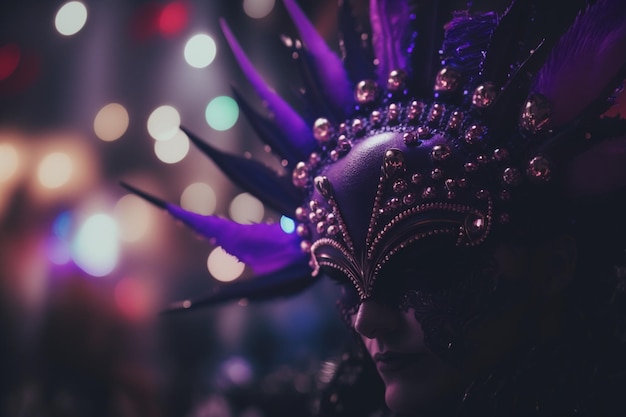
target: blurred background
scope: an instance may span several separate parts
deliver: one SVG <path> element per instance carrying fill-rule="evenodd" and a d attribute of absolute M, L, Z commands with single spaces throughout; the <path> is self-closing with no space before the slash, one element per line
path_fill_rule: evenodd
<path fill-rule="evenodd" d="M 252 93 L 224 41 L 218 21 L 223 16 L 267 82 L 287 98 L 299 87 L 290 50 L 282 44 L 296 34 L 279 0 L 204 1 L 196 0 L 113 0 L 49 1 L 15 0 L 0 4 L 0 334 L 0 414 L 14 416 L 306 416 L 314 412 L 314 395 L 325 383 L 323 370 L 332 368 L 349 336 L 336 312 L 336 287 L 325 281 L 294 298 L 263 303 L 240 302 L 174 316 L 158 316 L 159 311 L 173 301 L 201 296 L 221 282 L 251 278 L 248 268 L 118 185 L 122 180 L 197 213 L 218 215 L 240 222 L 280 222 L 286 232 L 293 232 L 293 220 L 278 215 L 234 185 L 177 128 L 182 124 L 221 150 L 254 158 L 280 169 L 280 162 L 264 148 L 242 116 L 232 96 L 231 84 L 246 94 Z M 331 46 L 336 46 L 336 0 L 300 3 Z"/>

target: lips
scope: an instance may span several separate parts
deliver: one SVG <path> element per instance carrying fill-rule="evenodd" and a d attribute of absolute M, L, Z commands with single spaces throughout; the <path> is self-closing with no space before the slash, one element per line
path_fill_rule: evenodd
<path fill-rule="evenodd" d="M 373 358 L 379 371 L 383 373 L 398 371 L 402 370 L 426 358 L 426 354 L 422 353 L 404 353 L 388 351 L 381 353 L 376 353 Z"/>

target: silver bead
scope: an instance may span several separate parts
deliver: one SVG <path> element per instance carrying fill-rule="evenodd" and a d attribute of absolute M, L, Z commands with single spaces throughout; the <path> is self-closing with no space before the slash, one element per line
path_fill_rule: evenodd
<path fill-rule="evenodd" d="M 466 178 L 459 178 L 457 181 L 459 188 L 467 188 L 469 184 Z"/>
<path fill-rule="evenodd" d="M 338 138 L 336 150 L 343 156 L 349 152 L 352 146 L 352 143 L 347 138 L 344 134 Z"/>
<path fill-rule="evenodd" d="M 464 168 L 465 172 L 470 173 L 476 172 L 478 169 L 478 165 L 472 162 L 468 162 L 464 164 Z"/>
<path fill-rule="evenodd" d="M 397 197 L 392 197 L 386 204 L 389 208 L 394 209 L 400 208 L 402 204 L 399 198 Z"/>
<path fill-rule="evenodd" d="M 398 105 L 394 103 L 393 103 L 388 106 L 387 116 L 389 120 L 389 122 L 395 122 L 397 121 L 399 116 L 400 110 Z"/>
<path fill-rule="evenodd" d="M 450 67 L 444 67 L 437 73 L 434 87 L 434 91 L 441 92 L 451 92 L 456 90 L 459 86 L 461 77 L 460 73 L 456 70 Z"/>
<path fill-rule="evenodd" d="M 400 69 L 395 69 L 390 72 L 387 81 L 387 89 L 391 92 L 400 92 L 404 89 L 407 76 L 406 72 Z"/>
<path fill-rule="evenodd" d="M 529 161 L 528 167 L 526 172 L 528 177 L 532 180 L 536 182 L 545 182 L 551 179 L 551 169 L 550 162 L 545 157 L 541 156 L 536 156 Z"/>
<path fill-rule="evenodd" d="M 449 158 L 451 154 L 451 150 L 449 146 L 445 144 L 434 145 L 431 151 L 431 158 L 435 161 L 444 161 Z"/>
<path fill-rule="evenodd" d="M 418 101 L 412 101 L 409 106 L 407 117 L 409 121 L 413 121 L 417 120 L 422 113 L 425 106 L 424 102 Z"/>
<path fill-rule="evenodd" d="M 339 152 L 335 149 L 334 149 L 330 151 L 329 155 L 331 159 L 331 160 L 336 161 L 338 160 L 340 156 Z"/>
<path fill-rule="evenodd" d="M 310 200 L 309 203 L 309 208 L 311 212 L 315 212 L 319 207 L 319 201 L 315 200 Z"/>
<path fill-rule="evenodd" d="M 321 156 L 316 152 L 312 152 L 309 157 L 309 165 L 313 167 L 316 167 L 321 161 Z"/>
<path fill-rule="evenodd" d="M 415 194 L 411 193 L 407 193 L 407 194 L 403 196 L 403 203 L 408 206 L 410 206 L 414 204 L 416 202 L 417 198 Z"/>
<path fill-rule="evenodd" d="M 425 199 L 430 199 L 435 197 L 436 196 L 436 192 L 434 187 L 429 186 L 424 189 L 422 193 L 422 198 Z"/>
<path fill-rule="evenodd" d="M 302 222 L 306 221 L 308 220 L 308 216 L 309 210 L 305 207 L 297 207 L 295 211 L 295 215 L 296 219 Z"/>
<path fill-rule="evenodd" d="M 416 185 L 420 184 L 422 182 L 423 178 L 422 174 L 418 173 L 414 173 L 411 177 L 411 182 Z"/>
<path fill-rule="evenodd" d="M 518 169 L 517 169 L 513 167 L 507 167 L 503 172 L 502 179 L 505 184 L 514 186 L 520 184 L 522 179 L 521 174 Z"/>
<path fill-rule="evenodd" d="M 336 220 L 336 218 L 335 214 L 331 212 L 326 215 L 326 220 L 329 224 L 333 224 Z"/>
<path fill-rule="evenodd" d="M 329 225 L 326 231 L 327 235 L 332 236 L 337 235 L 339 231 L 339 227 L 336 225 Z"/>
<path fill-rule="evenodd" d="M 309 253 L 311 249 L 311 242 L 304 240 L 300 242 L 300 247 L 303 253 Z"/>
<path fill-rule="evenodd" d="M 551 109 L 548 99 L 544 96 L 538 93 L 531 93 L 525 103 L 520 118 L 519 123 L 521 128 L 526 131 L 533 134 L 538 133 L 546 127 L 550 121 L 551 115 Z"/>
<path fill-rule="evenodd" d="M 415 131 L 415 133 L 418 139 L 423 140 L 429 139 L 432 135 L 430 129 L 426 126 L 419 126 Z"/>
<path fill-rule="evenodd" d="M 459 128 L 464 116 L 463 112 L 458 111 L 454 111 L 451 116 L 448 122 L 447 127 L 449 130 L 456 130 Z"/>
<path fill-rule="evenodd" d="M 453 190 L 455 187 L 456 189 L 456 182 L 454 179 L 450 178 L 446 179 L 444 184 L 447 190 Z"/>
<path fill-rule="evenodd" d="M 309 167 L 306 163 L 301 161 L 297 163 L 292 173 L 292 181 L 295 186 L 299 188 L 304 188 L 308 184 L 309 178 Z"/>
<path fill-rule="evenodd" d="M 309 236 L 310 235 L 310 231 L 307 225 L 302 223 L 299 223 L 296 228 L 296 232 L 299 237 L 305 238 Z"/>
<path fill-rule="evenodd" d="M 432 106 L 428 115 L 428 121 L 432 123 L 437 122 L 438 122 L 442 115 L 444 110 L 445 110 L 445 106 L 443 104 L 439 103 L 434 103 Z"/>
<path fill-rule="evenodd" d="M 377 97 L 377 93 L 378 87 L 376 82 L 372 80 L 362 80 L 356 85 L 355 90 L 355 99 L 358 104 L 362 105 L 371 103 L 375 101 Z"/>
<path fill-rule="evenodd" d="M 503 148 L 498 148 L 494 150 L 493 155 L 494 159 L 499 162 L 505 161 L 509 158 L 509 154 L 507 150 Z"/>
<path fill-rule="evenodd" d="M 400 150 L 392 148 L 393 149 L 389 149 L 385 152 L 383 164 L 383 170 L 385 174 L 388 178 L 393 177 L 400 173 L 404 172 L 405 168 L 404 161 L 404 154 Z"/>
<path fill-rule="evenodd" d="M 464 135 L 465 142 L 470 145 L 478 143 L 483 137 L 484 132 L 484 128 L 480 125 L 472 124 L 466 131 Z"/>
<path fill-rule="evenodd" d="M 317 176 L 314 180 L 315 187 L 322 197 L 329 199 L 332 193 L 332 188 L 330 182 L 327 177 L 323 176 Z M 320 210 L 319 205 L 320 204 L 316 204 L 315 207 L 311 206 L 311 210 L 315 211 Z"/>
<path fill-rule="evenodd" d="M 490 106 L 495 100 L 497 96 L 497 89 L 493 83 L 488 82 L 478 86 L 474 91 L 472 98 L 472 103 L 475 107 L 480 108 L 486 108 Z"/>
<path fill-rule="evenodd" d="M 403 140 L 406 146 L 415 146 L 420 144 L 420 142 L 418 138 L 416 133 L 412 131 L 408 131 L 403 134 Z"/>
<path fill-rule="evenodd" d="M 382 115 L 380 111 L 379 110 L 375 110 L 371 112 L 370 117 L 370 122 L 375 125 L 381 122 L 382 118 Z"/>
<path fill-rule="evenodd" d="M 489 192 L 488 191 L 484 189 L 479 189 L 476 194 L 476 198 L 480 199 L 481 200 L 485 199 L 489 196 Z"/>
<path fill-rule="evenodd" d="M 318 234 L 324 234 L 324 233 L 326 229 L 326 223 L 323 221 L 319 221 L 316 225 L 316 230 Z"/>
<path fill-rule="evenodd" d="M 313 131 L 314 136 L 320 144 L 325 144 L 331 140 L 332 131 L 332 127 L 329 121 L 325 118 L 319 118 L 314 122 Z"/>
<path fill-rule="evenodd" d="M 487 156 L 483 154 L 479 154 L 476 158 L 476 162 L 480 165 L 484 165 L 490 162 L 490 160 Z"/>
<path fill-rule="evenodd" d="M 399 179 L 395 181 L 392 187 L 392 188 L 394 192 L 399 194 L 404 192 L 407 188 L 407 185 L 405 181 L 401 179 Z"/>
<path fill-rule="evenodd" d="M 363 122 L 361 119 L 357 118 L 352 121 L 351 126 L 353 133 L 357 136 L 359 136 L 363 134 L 365 130 L 365 127 Z"/>
<path fill-rule="evenodd" d="M 434 168 L 431 172 L 431 178 L 434 180 L 438 180 L 442 178 L 444 174 L 442 169 L 440 168 Z"/>

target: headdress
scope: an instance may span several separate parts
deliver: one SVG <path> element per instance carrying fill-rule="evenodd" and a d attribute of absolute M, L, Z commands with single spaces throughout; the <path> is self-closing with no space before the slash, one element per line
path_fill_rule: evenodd
<path fill-rule="evenodd" d="M 238 298 L 259 299 L 294 293 L 314 283 L 321 267 L 339 270 L 354 282 L 362 299 L 369 297 L 379 271 L 397 252 L 419 240 L 438 234 L 457 246 L 477 246 L 501 231 L 525 228 L 533 212 L 549 211 L 548 204 L 612 192 L 626 186 L 626 122 L 618 117 L 603 116 L 620 93 L 626 73 L 626 9 L 620 0 L 600 0 L 579 13 L 563 33 L 551 24 L 532 32 L 532 1 L 517 0 L 500 16 L 494 13 L 453 13 L 440 2 L 370 0 L 371 42 L 355 30 L 349 2 L 344 0 L 339 8 L 342 60 L 329 48 L 293 0 L 283 2 L 300 33 L 302 44 L 291 44 L 304 84 L 302 97 L 314 119 L 302 117 L 263 81 L 223 20 L 222 30 L 244 74 L 267 106 L 269 117 L 259 112 L 235 89 L 234 93 L 241 109 L 260 138 L 281 158 L 287 173 L 278 173 L 253 160 L 221 152 L 187 130 L 188 137 L 234 181 L 270 207 L 297 220 L 297 234 L 286 234 L 278 224 L 241 225 L 215 216 L 198 215 L 162 201 L 130 186 L 126 187 L 156 204 L 251 267 L 257 276 L 251 280 L 225 285 L 207 298 L 181 303 L 172 308 L 186 309 Z"/>

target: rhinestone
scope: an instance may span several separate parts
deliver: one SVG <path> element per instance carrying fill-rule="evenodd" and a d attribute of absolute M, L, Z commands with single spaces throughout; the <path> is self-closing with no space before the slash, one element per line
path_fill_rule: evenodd
<path fill-rule="evenodd" d="M 323 176 L 317 176 L 314 180 L 315 187 L 322 197 L 327 199 L 331 197 L 332 190 L 330 182 L 327 177 Z M 315 202 L 317 204 L 309 204 L 312 211 L 324 210 L 319 207 L 319 203 L 312 199 L 311 203 Z"/>
<path fill-rule="evenodd" d="M 472 162 L 468 162 L 464 164 L 464 168 L 465 172 L 469 173 L 476 172 L 478 169 L 478 165 Z"/>
<path fill-rule="evenodd" d="M 314 167 L 318 165 L 321 161 L 321 156 L 316 152 L 312 152 L 309 157 L 309 162 L 310 166 Z"/>
<path fill-rule="evenodd" d="M 410 132 L 405 132 L 403 135 L 403 140 L 406 146 L 416 146 L 420 144 L 421 143 L 418 138 L 416 133 L 415 132 L 409 131 Z"/>
<path fill-rule="evenodd" d="M 411 121 L 415 121 L 423 112 L 425 105 L 423 102 L 419 101 L 412 101 L 409 106 L 407 118 Z"/>
<path fill-rule="evenodd" d="M 303 253 L 309 253 L 311 249 L 311 242 L 303 240 L 300 244 L 300 247 Z"/>
<path fill-rule="evenodd" d="M 331 139 L 332 127 L 329 121 L 325 118 L 319 118 L 314 122 L 313 131 L 314 136 L 320 144 L 328 143 Z"/>
<path fill-rule="evenodd" d="M 503 148 L 498 148 L 494 150 L 493 155 L 494 159 L 499 162 L 505 161 L 509 158 L 509 154 L 507 150 Z"/>
<path fill-rule="evenodd" d="M 487 82 L 487 83 L 477 86 L 472 96 L 472 104 L 478 108 L 486 108 L 494 102 L 497 95 L 497 89 L 493 83 Z"/>
<path fill-rule="evenodd" d="M 522 129 L 533 134 L 538 133 L 547 126 L 550 121 L 551 113 L 550 105 L 546 97 L 537 93 L 531 93 L 524 105 L 520 118 L 519 124 Z"/>
<path fill-rule="evenodd" d="M 405 171 L 404 160 L 404 154 L 400 150 L 396 149 L 389 149 L 385 152 L 383 166 L 384 172 L 388 178 L 396 175 Z"/>
<path fill-rule="evenodd" d="M 323 221 L 319 221 L 316 225 L 316 230 L 318 234 L 323 234 L 325 231 L 326 227 L 326 223 Z"/>
<path fill-rule="evenodd" d="M 434 188 L 429 186 L 424 189 L 422 194 L 422 198 L 427 199 L 435 198 L 436 192 Z"/>
<path fill-rule="evenodd" d="M 529 178 L 534 181 L 541 182 L 548 181 L 551 176 L 551 170 L 550 163 L 545 157 L 541 156 L 536 156 L 529 161 L 528 167 L 526 172 Z"/>
<path fill-rule="evenodd" d="M 503 182 L 508 185 L 517 185 L 522 182 L 521 181 L 522 179 L 521 174 L 518 169 L 511 167 L 509 167 L 504 170 L 502 177 Z"/>
<path fill-rule="evenodd" d="M 292 174 L 292 181 L 295 186 L 299 188 L 303 188 L 307 185 L 309 178 L 309 167 L 306 163 L 301 161 L 297 163 L 295 168 Z"/>
<path fill-rule="evenodd" d="M 434 145 L 431 151 L 431 158 L 435 161 L 443 161 L 449 158 L 451 154 L 451 150 L 449 146 L 445 144 Z"/>
<path fill-rule="evenodd" d="M 407 190 L 407 185 L 405 181 L 401 179 L 397 179 L 399 180 L 395 181 L 392 188 L 395 193 L 402 193 Z"/>
<path fill-rule="evenodd" d="M 422 182 L 423 178 L 423 176 L 419 173 L 414 173 L 411 177 L 411 182 L 416 185 L 420 184 Z"/>
<path fill-rule="evenodd" d="M 296 207 L 295 213 L 296 219 L 302 222 L 306 221 L 308 218 L 308 209 L 305 207 L 298 207 L 297 209 Z"/>
<path fill-rule="evenodd" d="M 407 194 L 403 196 L 403 203 L 408 206 L 410 206 L 414 204 L 416 202 L 417 198 L 415 194 L 411 193 L 407 193 Z"/>
<path fill-rule="evenodd" d="M 448 178 L 450 179 L 446 179 L 444 184 L 447 190 L 452 190 L 456 187 L 456 183 L 454 179 Z"/>
<path fill-rule="evenodd" d="M 378 87 L 376 82 L 372 80 L 362 80 L 356 85 L 355 92 L 355 99 L 358 104 L 362 105 L 371 103 L 375 101 L 377 97 L 377 91 Z"/>
<path fill-rule="evenodd" d="M 460 73 L 456 70 L 450 67 L 444 67 L 437 73 L 434 87 L 434 91 L 449 92 L 456 90 L 459 85 L 460 79 L 461 78 Z"/>
<path fill-rule="evenodd" d="M 451 116 L 448 122 L 447 128 L 451 130 L 456 130 L 459 128 L 464 116 L 464 114 L 463 113 L 458 111 L 454 111 Z"/>
<path fill-rule="evenodd" d="M 390 122 L 393 122 L 397 121 L 399 114 L 400 110 L 398 105 L 394 103 L 393 103 L 388 106 L 388 108 L 387 115 Z"/>
<path fill-rule="evenodd" d="M 296 232 L 298 236 L 304 238 L 309 236 L 310 232 L 308 226 L 302 223 L 299 223 L 296 228 Z"/>
<path fill-rule="evenodd" d="M 336 225 L 329 225 L 326 231 L 327 235 L 332 236 L 336 235 L 339 231 L 339 227 Z"/>
<path fill-rule="evenodd" d="M 428 121 L 432 123 L 436 122 L 440 119 L 445 108 L 442 104 L 438 103 L 434 103 L 431 108 L 428 117 Z"/>
<path fill-rule="evenodd" d="M 365 128 L 364 124 L 362 120 L 357 118 L 353 120 L 351 126 L 353 131 L 356 136 L 359 136 L 363 134 L 365 130 Z"/>
<path fill-rule="evenodd" d="M 431 172 L 431 178 L 434 180 L 438 180 L 442 178 L 443 176 L 443 170 L 440 168 L 434 168 Z"/>
<path fill-rule="evenodd" d="M 433 136 L 432 135 L 430 131 L 430 129 L 426 126 L 420 126 L 416 129 L 415 133 L 418 139 L 427 139 Z"/>
<path fill-rule="evenodd" d="M 395 69 L 390 72 L 387 81 L 387 89 L 392 92 L 399 92 L 404 89 L 405 83 L 407 76 L 406 72 L 400 69 Z"/>
<path fill-rule="evenodd" d="M 376 124 L 380 123 L 382 119 L 382 115 L 380 111 L 379 110 L 375 110 L 371 112 L 370 117 L 370 121 L 372 124 Z"/>
<path fill-rule="evenodd" d="M 465 133 L 464 137 L 466 144 L 472 145 L 478 143 L 483 137 L 484 132 L 484 128 L 480 125 L 473 124 L 469 127 Z"/>

